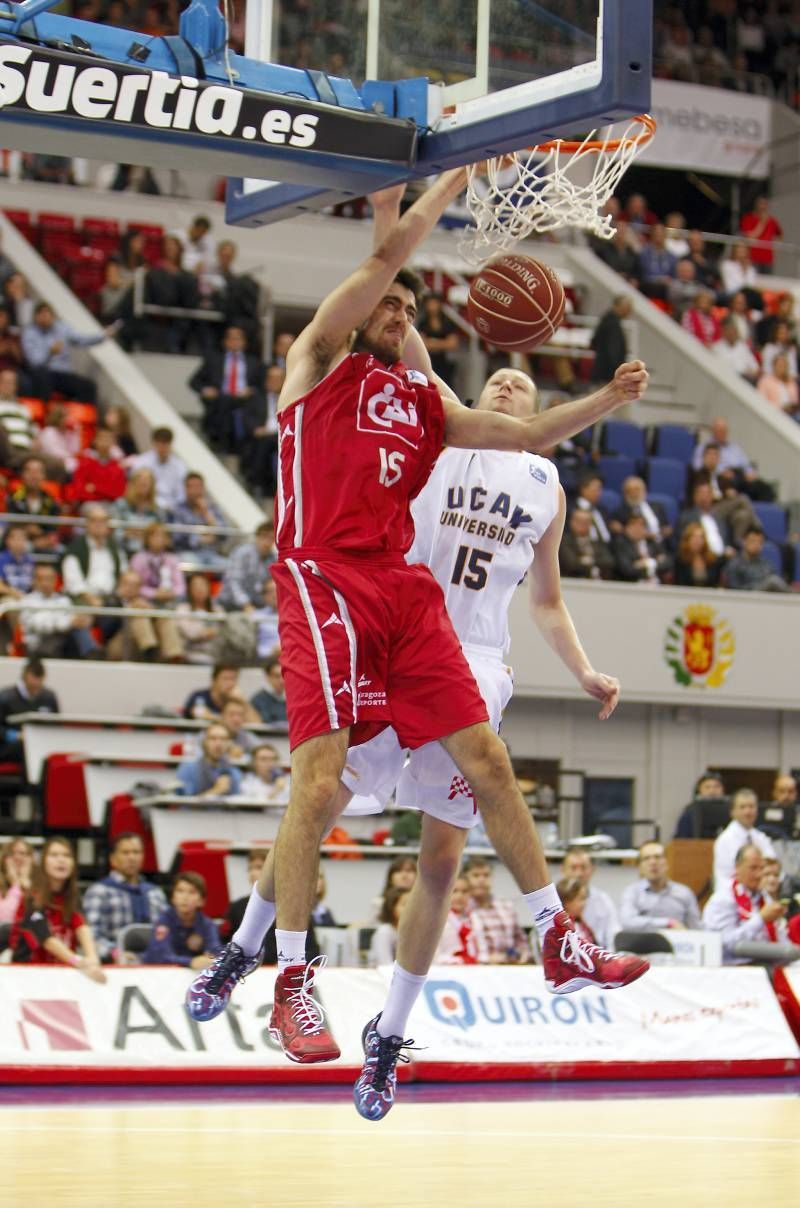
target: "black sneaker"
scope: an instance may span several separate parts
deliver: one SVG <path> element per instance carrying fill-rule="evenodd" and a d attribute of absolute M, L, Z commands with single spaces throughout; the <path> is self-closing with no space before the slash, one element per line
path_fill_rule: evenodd
<path fill-rule="evenodd" d="M 262 963 L 264 950 L 263 945 L 256 955 L 248 956 L 239 945 L 232 941 L 218 955 L 212 963 L 195 978 L 188 989 L 185 1000 L 185 1008 L 190 1017 L 199 1022 L 206 1022 L 220 1015 L 226 1008 L 236 984 L 241 981 Z"/>

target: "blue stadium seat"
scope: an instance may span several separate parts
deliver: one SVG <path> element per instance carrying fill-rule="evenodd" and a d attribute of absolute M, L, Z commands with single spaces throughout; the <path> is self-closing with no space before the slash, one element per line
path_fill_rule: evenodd
<path fill-rule="evenodd" d="M 753 502 L 753 509 L 763 529 L 767 540 L 781 545 L 786 542 L 787 532 L 787 518 L 786 511 L 780 504 L 764 502 Z"/>
<path fill-rule="evenodd" d="M 677 523 L 679 512 L 679 507 L 678 500 L 674 497 L 668 494 L 656 493 L 648 491 L 648 502 L 659 504 L 664 510 L 668 525 L 674 529 Z"/>
<path fill-rule="evenodd" d="M 796 583 L 800 583 L 800 541 L 793 544 L 793 561 L 792 565 L 793 573 L 793 581 Z"/>
<path fill-rule="evenodd" d="M 689 428 L 675 424 L 662 424 L 657 427 L 655 431 L 654 454 L 658 457 L 670 458 L 687 464 L 691 462 L 695 445 L 695 435 Z"/>
<path fill-rule="evenodd" d="M 635 461 L 642 460 L 646 454 L 644 429 L 633 423 L 626 421 L 610 420 L 603 425 L 601 441 L 602 452 L 617 454 L 631 458 Z"/>
<path fill-rule="evenodd" d="M 770 540 L 765 540 L 763 548 L 763 555 L 772 565 L 777 574 L 783 576 L 784 574 L 784 568 L 782 551 L 777 544 Z"/>
<path fill-rule="evenodd" d="M 647 479 L 649 491 L 658 495 L 663 494 L 668 495 L 680 502 L 684 496 L 686 488 L 687 468 L 685 463 L 676 459 L 653 457 L 648 460 L 647 467 Z"/>
<path fill-rule="evenodd" d="M 618 491 L 605 487 L 600 495 L 599 505 L 602 511 L 607 514 L 612 514 L 621 506 L 622 500 L 621 494 Z"/>
<path fill-rule="evenodd" d="M 605 487 L 615 491 L 621 491 L 623 481 L 628 477 L 637 474 L 637 464 L 632 458 L 620 455 L 605 454 L 600 456 L 596 469 L 602 478 Z"/>

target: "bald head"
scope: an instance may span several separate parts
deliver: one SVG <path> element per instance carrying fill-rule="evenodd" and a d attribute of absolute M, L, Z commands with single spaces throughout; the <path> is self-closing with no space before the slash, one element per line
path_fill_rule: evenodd
<path fill-rule="evenodd" d="M 503 368 L 492 374 L 487 381 L 476 404 L 476 409 L 495 411 L 522 419 L 532 416 L 537 411 L 538 393 L 535 383 L 529 376 L 520 370 L 509 368 Z"/>

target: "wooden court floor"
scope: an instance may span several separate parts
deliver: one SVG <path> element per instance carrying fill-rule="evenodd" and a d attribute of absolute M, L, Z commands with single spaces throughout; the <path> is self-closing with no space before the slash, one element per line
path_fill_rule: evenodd
<path fill-rule="evenodd" d="M 442 1208 L 637 1206 L 797 1208 L 800 1197 L 800 1102 L 796 1095 L 737 1096 L 458 1103 L 454 1087 L 455 1103 L 400 1103 L 380 1125 L 360 1121 L 349 1103 L 182 1103 L 84 1107 L 2 1107 L 0 1113 L 0 1202 L 6 1208 L 94 1208 L 182 1208 L 192 1206 L 281 1208 L 287 1206 L 359 1208 L 433 1205 Z"/>

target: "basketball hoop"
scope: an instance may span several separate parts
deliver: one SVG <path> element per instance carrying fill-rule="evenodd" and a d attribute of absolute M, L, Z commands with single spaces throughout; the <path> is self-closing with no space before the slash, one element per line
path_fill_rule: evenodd
<path fill-rule="evenodd" d="M 607 240 L 615 233 L 610 215 L 600 213 L 635 157 L 651 142 L 656 130 L 656 121 L 645 113 L 631 119 L 621 137 L 612 137 L 613 127 L 609 125 L 599 138 L 593 129 L 582 141 L 558 139 L 485 161 L 479 172 L 474 166 L 469 169 L 466 199 L 474 225 L 465 231 L 460 248 L 467 258 L 478 264 L 497 251 L 506 250 L 533 233 L 542 233 L 566 226 L 576 226 Z"/>

